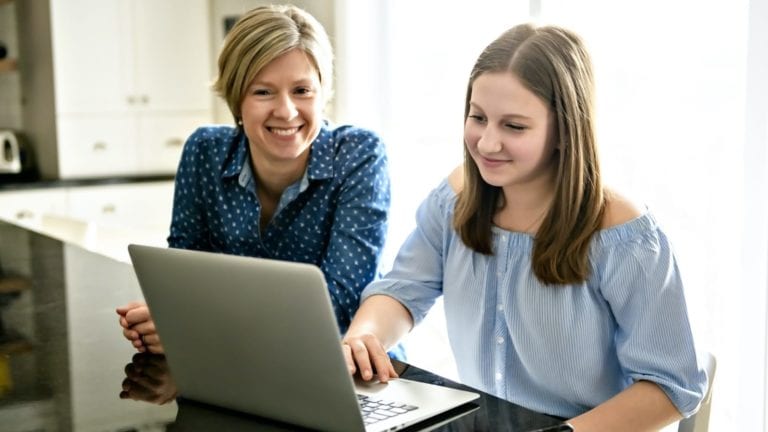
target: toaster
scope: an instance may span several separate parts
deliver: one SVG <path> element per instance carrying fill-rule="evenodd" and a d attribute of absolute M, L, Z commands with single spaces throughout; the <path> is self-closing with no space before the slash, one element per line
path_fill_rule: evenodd
<path fill-rule="evenodd" d="M 7 175 L 27 175 L 34 171 L 34 165 L 31 150 L 24 142 L 21 136 L 16 132 L 9 130 L 0 130 L 0 174 Z"/>

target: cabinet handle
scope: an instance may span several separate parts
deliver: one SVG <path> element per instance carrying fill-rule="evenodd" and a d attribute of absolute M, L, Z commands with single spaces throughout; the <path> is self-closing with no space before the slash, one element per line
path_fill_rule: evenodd
<path fill-rule="evenodd" d="M 102 213 L 105 214 L 114 214 L 116 211 L 116 207 L 115 205 L 110 203 L 111 204 L 105 204 L 102 208 Z"/>
<path fill-rule="evenodd" d="M 15 218 L 18 220 L 30 219 L 34 218 L 34 214 L 32 211 L 28 210 L 20 210 L 15 214 Z"/>
<path fill-rule="evenodd" d="M 171 138 L 167 140 L 166 139 L 165 146 L 168 147 L 173 147 L 171 148 L 179 147 L 183 146 L 184 141 L 182 139 L 178 138 Z"/>
<path fill-rule="evenodd" d="M 149 103 L 149 96 L 147 95 L 142 95 L 141 98 L 141 102 L 146 105 L 147 104 Z"/>
<path fill-rule="evenodd" d="M 93 149 L 95 151 L 103 151 L 107 149 L 107 145 L 105 142 L 99 141 L 95 143 L 94 142 Z"/>
<path fill-rule="evenodd" d="M 126 100 L 129 105 L 132 105 L 136 103 L 136 97 L 132 95 L 130 95 L 126 97 Z"/>

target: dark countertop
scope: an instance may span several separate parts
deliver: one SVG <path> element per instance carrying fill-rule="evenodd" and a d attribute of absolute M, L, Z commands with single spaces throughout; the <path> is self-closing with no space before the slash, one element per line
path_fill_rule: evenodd
<path fill-rule="evenodd" d="M 0 221 L 0 426 L 4 430 L 115 430 L 296 430 L 296 428 L 176 398 L 175 388 L 162 356 L 137 354 L 122 336 L 115 311 L 115 306 L 142 298 L 132 266 Z M 484 393 L 480 400 L 410 430 L 473 431 L 523 431 L 559 423 L 557 419 L 539 414 Z M 461 388 L 465 387 L 413 366 L 399 363 L 402 377 Z"/>
<path fill-rule="evenodd" d="M 175 176 L 172 174 L 158 174 L 156 175 L 118 176 L 69 179 L 49 180 L 24 180 L 6 175 L 0 175 L 0 192 L 7 191 L 25 190 L 82 186 L 112 185 L 117 184 L 125 184 L 146 182 L 169 181 L 174 180 Z"/>

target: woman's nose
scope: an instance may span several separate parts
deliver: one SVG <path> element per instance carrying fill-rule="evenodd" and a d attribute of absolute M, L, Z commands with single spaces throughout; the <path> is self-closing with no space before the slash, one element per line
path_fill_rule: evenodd
<path fill-rule="evenodd" d="M 298 111 L 294 102 L 289 95 L 279 97 L 276 101 L 276 105 L 274 111 L 274 116 L 278 118 L 289 120 L 294 118 L 298 115 Z"/>

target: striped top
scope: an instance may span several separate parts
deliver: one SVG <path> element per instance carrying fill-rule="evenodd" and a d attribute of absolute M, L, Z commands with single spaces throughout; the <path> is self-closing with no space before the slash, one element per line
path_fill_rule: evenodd
<path fill-rule="evenodd" d="M 345 331 L 359 304 L 360 294 L 365 286 L 377 276 L 379 260 L 385 240 L 390 199 L 390 187 L 387 158 L 382 140 L 374 132 L 350 126 L 331 127 L 326 121 L 311 146 L 307 168 L 302 178 L 284 190 L 271 221 L 260 230 L 261 205 L 256 190 L 257 179 L 252 170 L 247 139 L 239 129 L 226 126 L 202 126 L 192 134 L 185 145 L 176 177 L 173 214 L 168 241 L 170 247 L 317 264 L 324 274 L 340 330 Z"/>
<path fill-rule="evenodd" d="M 599 231 L 593 239 L 590 252 L 591 272 L 587 282 L 566 286 L 543 285 L 534 275 L 531 264 L 533 237 L 528 234 L 493 228 L 493 256 L 476 253 L 467 247 L 451 226 L 456 196 L 446 180 L 421 204 L 417 214 L 417 227 L 402 246 L 391 272 L 368 286 L 362 295 L 386 294 L 402 302 L 418 323 L 423 318 L 438 296 L 443 295 L 448 335 L 461 380 L 466 384 L 536 411 L 567 418 L 581 414 L 617 394 L 637 380 L 653 381 L 663 389 L 682 414 L 687 416 L 695 412 L 706 387 L 705 371 L 698 365 L 680 275 L 667 238 L 649 212 L 624 224 Z"/>

